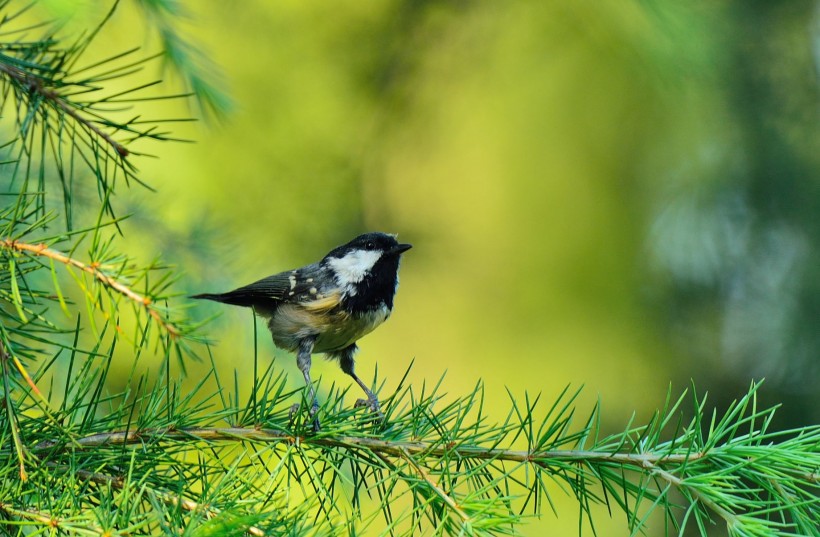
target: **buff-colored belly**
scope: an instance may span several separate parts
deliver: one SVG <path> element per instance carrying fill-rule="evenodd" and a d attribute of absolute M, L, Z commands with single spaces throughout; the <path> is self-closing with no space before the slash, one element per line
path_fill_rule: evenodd
<path fill-rule="evenodd" d="M 342 310 L 318 311 L 309 310 L 297 304 L 287 304 L 279 307 L 273 316 L 269 318 L 268 323 L 275 344 L 285 350 L 296 351 L 301 341 L 309 337 L 316 337 L 313 353 L 333 352 L 349 346 L 384 322 L 390 316 L 390 310 L 385 306 L 361 315 L 352 315 Z"/>

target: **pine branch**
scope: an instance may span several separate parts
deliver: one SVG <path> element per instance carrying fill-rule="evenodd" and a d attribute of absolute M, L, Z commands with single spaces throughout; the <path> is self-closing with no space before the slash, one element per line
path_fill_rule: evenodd
<path fill-rule="evenodd" d="M 756 397 L 757 385 L 721 421 L 714 423 L 709 436 L 700 439 L 701 427 L 707 416 L 703 401 L 697 402 L 698 412 L 687 427 L 671 440 L 661 441 L 664 424 L 670 424 L 683 399 L 672 404 L 644 427 L 628 427 L 624 432 L 594 441 L 590 449 L 577 449 L 600 434 L 592 418 L 577 432 L 570 428 L 577 393 L 557 402 L 537 428 L 531 408 L 518 419 L 495 425 L 485 424 L 476 403 L 483 397 L 479 390 L 435 412 L 432 407 L 441 401 L 435 394 L 415 400 L 408 389 L 387 399 L 388 422 L 374 432 L 370 415 L 342 410 L 341 394 L 332 401 L 322 434 L 312 435 L 283 418 L 288 395 L 267 385 L 266 391 L 257 393 L 259 404 L 273 413 L 253 427 L 180 427 L 142 428 L 96 433 L 77 438 L 70 447 L 61 440 L 45 439 L 31 449 L 39 457 L 56 457 L 128 445 L 151 446 L 164 452 L 193 453 L 205 449 L 219 453 L 240 445 L 244 451 L 257 445 L 287 468 L 297 466 L 332 468 L 330 478 L 323 472 L 310 477 L 320 504 L 337 505 L 341 498 L 332 485 L 346 474 L 369 476 L 377 485 L 359 481 L 353 496 L 385 486 L 394 493 L 384 497 L 377 509 L 389 510 L 397 485 L 403 482 L 420 501 L 411 514 L 415 521 L 422 515 L 453 530 L 496 535 L 505 524 L 520 521 L 512 506 L 530 497 L 549 499 L 544 483 L 551 479 L 570 485 L 582 505 L 614 500 L 627 514 L 632 531 L 643 531 L 648 514 L 660 505 L 676 524 L 686 524 L 686 519 L 675 518 L 676 508 L 668 496 L 673 488 L 690 501 L 683 511 L 692 514 L 700 526 L 711 522 L 710 513 L 724 520 L 732 535 L 742 535 L 756 526 L 767 529 L 762 535 L 787 535 L 787 528 L 804 530 L 819 521 L 816 468 L 820 461 L 820 426 L 797 431 L 772 433 L 765 429 L 774 409 L 745 413 Z M 772 480 L 791 492 L 767 498 L 759 491 L 771 489 Z M 497 447 L 523 437 L 531 448 L 523 450 Z M 656 478 L 673 487 L 654 490 L 646 485 Z M 285 395 L 273 401 L 265 400 L 271 392 Z M 423 440 L 409 438 L 428 428 Z M 518 494 L 497 493 L 518 488 Z M 749 428 L 747 434 L 738 434 L 741 426 Z M 537 477 L 528 483 L 525 474 Z M 639 480 L 627 479 L 626 471 Z M 592 491 L 599 486 L 604 496 Z M 252 415 L 247 407 L 240 414 Z M 409 474 L 399 469 L 406 464 Z"/>
<path fill-rule="evenodd" d="M 55 516 L 47 511 L 34 509 L 35 508 L 17 509 L 10 505 L 0 502 L 0 512 L 5 514 L 4 518 L 8 521 L 13 517 L 29 519 L 39 524 L 40 526 L 56 530 L 70 531 L 76 527 L 67 520 L 60 517 Z M 96 525 L 90 524 L 85 524 L 81 527 L 83 532 L 102 536 L 107 535 L 124 535 L 119 532 L 112 534 Z"/>
<path fill-rule="evenodd" d="M 15 410 L 12 401 L 12 396 L 10 384 L 10 372 L 8 364 L 9 356 L 4 347 L 0 345 L 0 365 L 2 369 L 3 394 L 4 410 L 6 414 L 9 428 L 11 435 L 19 470 L 19 478 L 24 481 L 28 479 L 28 475 L 25 469 L 25 457 L 26 451 L 20 436 L 20 429 Z"/>
<path fill-rule="evenodd" d="M 51 189 L 48 183 L 55 182 L 63 197 L 65 223 L 68 230 L 74 227 L 72 204 L 76 189 L 84 183 L 83 165 L 99 186 L 98 191 L 105 210 L 111 215 L 116 214 L 110 201 L 118 179 L 148 186 L 138 175 L 133 157 L 146 154 L 137 150 L 135 142 L 142 139 L 161 141 L 175 139 L 159 127 L 169 119 L 147 120 L 139 116 L 125 117 L 125 112 L 146 98 L 140 93 L 157 83 L 138 81 L 129 89 L 105 95 L 106 82 L 138 76 L 149 58 L 130 61 L 137 49 L 132 49 L 91 65 L 77 67 L 78 63 L 98 32 L 90 32 L 72 45 L 66 45 L 45 27 L 42 39 L 30 41 L 27 34 L 14 27 L 17 17 L 0 17 L 0 31 L 9 40 L 0 42 L 0 90 L 5 114 L 13 112 L 17 130 L 16 137 L 7 149 L 16 165 L 11 173 L 11 185 L 17 184 L 21 194 L 32 194 L 37 197 L 40 216 L 47 212 L 45 192 Z M 180 95 L 147 96 L 152 99 L 175 99 Z M 101 24 L 109 20 L 113 7 Z"/>
<path fill-rule="evenodd" d="M 0 63 L 0 71 L 16 82 L 19 87 L 27 89 L 28 93 L 36 95 L 46 101 L 51 102 L 53 106 L 61 109 L 72 118 L 106 142 L 120 157 L 127 157 L 130 153 L 123 145 L 115 141 L 110 135 L 103 131 L 94 123 L 80 114 L 76 108 L 54 90 L 46 87 L 43 79 L 10 65 Z"/>
<path fill-rule="evenodd" d="M 220 515 L 221 511 L 214 507 L 204 505 L 168 492 L 162 492 L 144 487 L 163 502 L 171 506 L 178 506 L 187 511 L 192 512 L 201 512 L 208 518 L 212 518 Z M 120 490 L 124 489 L 127 481 L 121 476 L 115 476 L 81 469 L 77 469 L 73 472 L 83 480 L 101 484 L 109 485 L 113 488 Z M 265 533 L 260 529 L 254 526 L 249 526 L 245 531 L 250 535 L 254 537 L 265 537 Z M 52 463 L 48 463 L 48 467 L 60 472 L 69 472 L 73 470 L 65 465 L 59 465 Z"/>
<path fill-rule="evenodd" d="M 77 268 L 91 275 L 107 287 L 124 296 L 143 308 L 173 339 L 180 336 L 182 332 L 172 323 L 166 320 L 159 311 L 154 308 L 152 299 L 135 292 L 130 287 L 104 272 L 101 264 L 96 262 L 86 264 L 67 255 L 50 248 L 45 243 L 35 244 L 29 244 L 11 239 L 0 239 L 0 245 L 4 248 L 35 256 L 43 256 L 72 267 Z"/>
<path fill-rule="evenodd" d="M 180 3 L 172 0 L 138 0 L 138 4 L 155 28 L 164 50 L 163 56 L 167 64 L 171 65 L 182 78 L 185 86 L 195 98 L 199 108 L 204 116 L 212 115 L 218 119 L 224 118 L 234 105 L 225 90 L 216 81 L 223 82 L 220 71 L 203 51 L 200 44 L 195 44 L 183 36 L 179 29 L 180 22 L 192 18 Z"/>
<path fill-rule="evenodd" d="M 221 427 L 165 429 L 130 431 L 115 431 L 95 434 L 77 439 L 73 448 L 88 448 L 117 445 L 135 445 L 150 442 L 187 441 L 278 443 L 305 446 L 350 449 L 362 449 L 394 458 L 411 457 L 421 455 L 440 458 L 450 456 L 466 460 L 472 459 L 524 463 L 547 468 L 551 461 L 572 462 L 603 462 L 620 464 L 641 469 L 653 469 L 667 465 L 680 465 L 696 461 L 707 456 L 706 452 L 695 452 L 684 454 L 630 453 L 615 453 L 590 450 L 539 450 L 533 451 L 495 448 L 458 444 L 453 441 L 446 445 L 436 442 L 386 440 L 378 437 L 295 435 L 285 431 L 261 428 Z M 50 449 L 59 444 L 55 441 L 45 441 L 35 446 L 34 451 Z"/>

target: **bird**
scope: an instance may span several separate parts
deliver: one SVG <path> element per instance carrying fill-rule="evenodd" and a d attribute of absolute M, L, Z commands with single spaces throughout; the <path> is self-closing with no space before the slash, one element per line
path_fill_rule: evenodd
<path fill-rule="evenodd" d="M 226 293 L 203 293 L 190 297 L 251 308 L 266 321 L 275 345 L 284 350 L 296 353 L 296 360 L 309 392 L 314 431 L 320 429 L 317 413 L 319 406 L 310 375 L 311 362 L 313 353 L 325 353 L 328 358 L 337 360 L 343 372 L 350 376 L 366 394 L 367 400 L 358 400 L 356 405 L 367 405 L 373 413 L 382 416 L 378 398 L 356 374 L 354 356 L 358 350 L 357 341 L 385 322 L 391 315 L 399 282 L 398 272 L 402 255 L 413 245 L 398 242 L 396 235 L 380 232 L 370 232 L 358 236 L 347 243 L 333 249 L 320 260 L 303 267 L 278 273 Z"/>

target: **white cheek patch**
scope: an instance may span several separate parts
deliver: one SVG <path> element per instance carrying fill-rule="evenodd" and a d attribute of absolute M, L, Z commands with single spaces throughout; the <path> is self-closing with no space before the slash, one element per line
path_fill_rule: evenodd
<path fill-rule="evenodd" d="M 382 255 L 382 251 L 364 250 L 357 250 L 347 253 L 343 258 L 329 258 L 328 262 L 335 271 L 339 285 L 344 286 L 360 282 L 365 277 Z"/>

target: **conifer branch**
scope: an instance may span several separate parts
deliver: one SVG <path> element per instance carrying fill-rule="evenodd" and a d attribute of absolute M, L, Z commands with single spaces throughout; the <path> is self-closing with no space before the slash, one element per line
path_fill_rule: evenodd
<path fill-rule="evenodd" d="M 656 469 L 664 465 L 679 465 L 696 461 L 705 457 L 706 453 L 696 452 L 681 454 L 607 452 L 587 450 L 538 450 L 532 451 L 484 447 L 472 445 L 443 445 L 439 442 L 404 441 L 390 440 L 367 436 L 327 436 L 295 435 L 289 432 L 260 428 L 222 427 L 203 428 L 155 429 L 103 432 L 76 439 L 71 448 L 89 448 L 120 445 L 136 445 L 148 442 L 249 442 L 265 444 L 279 443 L 292 445 L 365 450 L 395 458 L 421 455 L 440 458 L 450 456 L 462 459 L 470 459 L 515 462 L 547 467 L 551 461 L 572 462 L 603 462 L 621 464 L 641 469 L 645 468 Z M 35 451 L 49 450 L 60 444 L 55 440 L 46 440 L 34 447 Z"/>
<path fill-rule="evenodd" d="M 209 518 L 220 515 L 221 511 L 214 507 L 205 505 L 169 492 L 158 491 L 143 485 L 143 489 L 149 491 L 163 502 L 172 506 L 178 506 L 187 511 L 192 512 L 200 512 L 205 514 Z M 47 466 L 52 469 L 64 472 L 72 472 L 84 481 L 90 481 L 96 483 L 109 485 L 114 488 L 121 490 L 125 487 L 127 483 L 125 478 L 121 476 L 115 476 L 83 469 L 72 469 L 66 465 L 60 465 L 53 463 L 47 463 Z M 255 526 L 251 526 L 246 529 L 246 533 L 255 537 L 265 537 L 265 532 Z"/>
<path fill-rule="evenodd" d="M 16 455 L 19 469 L 19 476 L 21 480 L 25 481 L 29 478 L 25 468 L 25 461 L 26 449 L 20 437 L 20 429 L 17 415 L 14 407 L 12 403 L 12 396 L 10 384 L 10 372 L 8 364 L 9 355 L 0 341 L 0 364 L 2 371 L 3 397 L 2 397 Z"/>
<path fill-rule="evenodd" d="M 415 471 L 431 488 L 444 502 L 445 504 L 457 514 L 465 525 L 469 525 L 470 521 L 470 516 L 466 514 L 451 496 L 446 491 L 442 489 L 440 485 L 433 480 L 425 469 L 418 464 L 406 449 L 401 449 L 404 459 L 410 467 L 412 467 Z"/>
<path fill-rule="evenodd" d="M 68 266 L 74 267 L 91 275 L 107 287 L 124 296 L 143 308 L 159 325 L 165 329 L 172 338 L 180 336 L 181 332 L 174 324 L 166 320 L 157 310 L 152 307 L 153 302 L 151 298 L 142 295 L 134 291 L 130 287 L 104 272 L 101 265 L 95 262 L 87 264 L 56 250 L 50 248 L 45 244 L 30 244 L 7 238 L 0 240 L 0 245 L 7 249 L 36 256 L 43 256 Z"/>
<path fill-rule="evenodd" d="M 751 388 L 749 394 L 712 427 L 711 436 L 700 440 L 698 436 L 705 414 L 702 401 L 692 423 L 671 440 L 661 441 L 660 434 L 680 404 L 680 399 L 647 425 L 594 441 L 590 450 L 559 446 L 583 445 L 585 439 L 599 437 L 592 418 L 578 431 L 569 431 L 566 419 L 575 412 L 568 404 L 555 403 L 563 409 L 542 422 L 536 439 L 531 415 L 523 416 L 520 422 L 478 427 L 482 417 L 469 424 L 465 418 L 474 410 L 468 402 L 482 399 L 474 393 L 435 413 L 429 408 L 438 399 L 434 396 L 405 406 L 407 393 L 391 395 L 387 413 L 393 416 L 377 435 L 355 424 L 368 422 L 369 415 L 349 424 L 352 414 L 342 415 L 318 435 L 301 433 L 282 422 L 250 427 L 167 427 L 101 432 L 75 439 L 70 447 L 63 440 L 45 439 L 32 448 L 34 455 L 51 459 L 69 451 L 76 454 L 127 445 L 153 446 L 182 453 L 203 449 L 230 450 L 230 445 L 263 446 L 268 453 L 297 453 L 308 467 L 326 464 L 331 460 L 349 461 L 355 474 L 374 472 L 374 480 L 405 482 L 412 493 L 425 495 L 420 505 L 440 505 L 456 515 L 457 526 L 470 531 L 490 525 L 489 520 L 510 520 L 500 513 L 498 491 L 485 496 L 487 490 L 509 490 L 514 483 L 522 483 L 519 472 L 537 477 L 529 494 L 541 495 L 536 484 L 548 478 L 570 484 L 582 505 L 603 500 L 589 489 L 596 482 L 627 512 L 633 531 L 644 527 L 646 515 L 660 505 L 671 518 L 675 508 L 670 502 L 667 491 L 631 486 L 625 476 L 627 471 L 649 484 L 654 478 L 667 483 L 690 502 L 689 509 L 701 525 L 712 513 L 723 519 L 731 531 L 740 534 L 757 524 L 773 529 L 777 513 L 792 516 L 796 528 L 810 527 L 818 521 L 815 470 L 820 461 L 820 427 L 808 427 L 795 432 L 772 433 L 766 430 L 772 409 L 743 414 L 751 406 L 757 386 Z M 407 430 L 419 430 L 420 423 L 412 415 L 436 416 L 430 440 L 407 440 Z M 530 450 L 502 448 L 498 444 L 526 433 Z M 778 497 L 767 497 L 755 488 L 773 481 L 783 488 Z M 481 469 L 487 484 L 472 491 L 470 468 Z M 641 501 L 652 501 L 646 514 L 637 516 Z M 404 462 L 416 477 L 398 470 Z M 444 423 L 462 423 L 462 428 L 451 429 Z M 750 427 L 746 435 L 737 432 L 742 424 Z M 396 413 L 396 406 L 404 406 L 410 414 Z M 384 467 L 391 475 L 377 477 Z M 261 393 L 262 405 L 271 408 Z M 284 398 L 273 404 L 284 406 Z M 417 487 L 422 482 L 428 493 Z M 310 480 L 322 480 L 320 473 Z M 485 447 L 482 437 L 492 445 Z M 512 503 L 514 496 L 503 500 Z"/>
<path fill-rule="evenodd" d="M 46 82 L 40 77 L 5 63 L 0 63 L 0 71 L 16 83 L 18 87 L 41 97 L 62 110 L 73 119 L 102 139 L 121 157 L 126 158 L 129 154 L 129 150 L 115 140 L 107 133 L 101 129 L 92 121 L 81 115 L 76 108 L 58 93 L 55 89 L 47 87 Z"/>
<path fill-rule="evenodd" d="M 64 529 L 59 518 L 52 515 L 46 511 L 31 508 L 23 509 L 18 509 L 10 505 L 0 502 L 0 510 L 7 515 L 30 519 L 55 530 Z M 98 528 L 88 528 L 93 532 L 100 535 L 103 535 L 103 529 Z"/>

